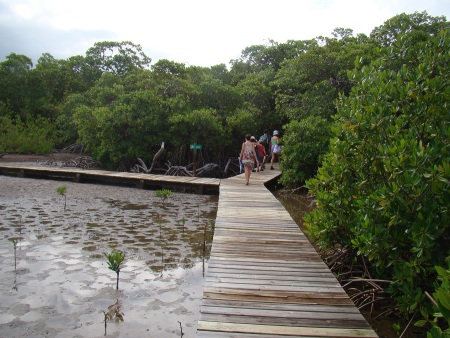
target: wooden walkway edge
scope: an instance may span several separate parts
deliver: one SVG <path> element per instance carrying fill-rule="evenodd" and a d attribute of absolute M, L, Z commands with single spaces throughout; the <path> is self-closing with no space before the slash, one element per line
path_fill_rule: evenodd
<path fill-rule="evenodd" d="M 355 306 L 308 240 L 278 200 L 265 188 L 264 183 L 281 175 L 278 169 L 256 173 L 252 173 L 249 186 L 245 185 L 242 175 L 222 180 L 220 186 L 219 202 L 211 253 L 206 273 L 200 317 L 197 324 L 197 337 L 378 337 Z"/>
<path fill-rule="evenodd" d="M 69 179 L 75 182 L 105 182 L 134 185 L 139 188 L 149 187 L 168 188 L 176 188 L 189 189 L 196 193 L 202 194 L 208 191 L 217 192 L 220 184 L 221 179 L 180 176 L 169 176 L 140 173 L 120 172 L 74 168 L 31 165 L 16 163 L 0 163 L 0 174 L 9 175 L 15 175 L 21 177 L 35 177 L 56 178 Z"/>

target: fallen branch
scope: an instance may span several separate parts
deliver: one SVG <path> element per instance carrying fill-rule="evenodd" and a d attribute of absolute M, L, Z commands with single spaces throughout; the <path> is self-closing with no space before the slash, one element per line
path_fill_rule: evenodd
<path fill-rule="evenodd" d="M 85 169 L 91 169 L 100 168 L 101 166 L 98 162 L 92 159 L 92 157 L 88 156 L 80 156 L 80 157 L 66 161 L 61 164 L 61 166 L 66 167 L 75 167 Z"/>
<path fill-rule="evenodd" d="M 80 144 L 76 143 L 78 144 L 73 144 L 66 147 L 61 150 L 61 152 L 74 153 L 82 153 L 84 148 L 84 144 Z"/>
<path fill-rule="evenodd" d="M 137 159 L 139 163 L 140 164 L 136 164 L 130 171 L 136 173 L 144 172 L 145 173 L 149 173 L 150 171 L 150 169 L 148 169 L 145 163 L 142 159 L 138 158 Z"/>

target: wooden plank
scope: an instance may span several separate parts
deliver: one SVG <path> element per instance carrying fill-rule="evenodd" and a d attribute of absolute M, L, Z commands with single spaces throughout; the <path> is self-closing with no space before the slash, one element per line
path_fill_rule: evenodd
<path fill-rule="evenodd" d="M 219 308 L 222 307 L 227 308 L 232 307 L 238 311 L 240 309 L 260 309 L 268 312 L 275 311 L 300 311 L 308 313 L 317 313 L 326 316 L 326 313 L 343 313 L 360 315 L 359 311 L 353 304 L 349 305 L 331 305 L 327 306 L 311 304 L 295 304 L 289 303 L 283 304 L 279 303 L 251 302 L 239 302 L 223 300 L 208 299 L 204 299 L 202 306 L 207 306 Z"/>
<path fill-rule="evenodd" d="M 367 329 L 368 325 L 359 319 L 359 315 L 333 314 L 327 313 L 326 321 L 317 313 L 312 314 L 304 312 L 291 312 L 287 313 L 282 311 L 272 311 L 269 313 L 263 310 L 239 311 L 232 308 L 221 308 L 211 312 L 209 308 L 202 308 L 202 320 L 206 322 L 217 322 L 239 324 L 246 324 L 267 325 L 276 326 L 280 325 L 287 326 L 295 326 L 333 328 L 358 329 Z"/>
<path fill-rule="evenodd" d="M 265 334 L 276 334 L 288 336 L 325 337 L 379 337 L 370 329 L 355 329 L 337 328 L 309 327 L 295 326 L 265 325 L 240 324 L 232 323 L 209 322 L 200 320 L 197 325 L 198 330 L 206 330 L 214 332 L 216 331 L 232 333 Z M 212 338 L 215 335 L 211 335 Z"/>

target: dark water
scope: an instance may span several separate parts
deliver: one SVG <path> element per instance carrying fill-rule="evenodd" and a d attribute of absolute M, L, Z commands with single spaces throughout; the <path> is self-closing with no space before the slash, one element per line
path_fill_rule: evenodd
<path fill-rule="evenodd" d="M 305 228 L 303 224 L 303 217 L 309 212 L 314 209 L 315 205 L 313 199 L 309 197 L 306 191 L 302 191 L 301 193 L 291 193 L 284 190 L 277 190 L 273 192 L 274 196 L 281 202 L 284 207 L 289 213 L 293 219 L 299 226 L 302 231 L 305 232 Z"/>

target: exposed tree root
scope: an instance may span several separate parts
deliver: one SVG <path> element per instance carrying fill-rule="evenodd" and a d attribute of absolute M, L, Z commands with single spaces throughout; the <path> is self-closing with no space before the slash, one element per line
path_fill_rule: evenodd
<path fill-rule="evenodd" d="M 385 309 L 376 317 L 378 318 L 383 315 L 387 316 L 391 314 L 397 313 L 397 304 L 384 289 L 392 282 L 390 280 L 374 279 L 372 278 L 365 259 L 361 256 L 357 256 L 353 249 L 345 248 L 339 248 L 329 252 L 324 259 L 328 266 L 336 275 L 341 284 L 357 307 L 361 310 L 365 310 L 370 306 L 370 317 L 372 317 L 375 310 Z"/>

